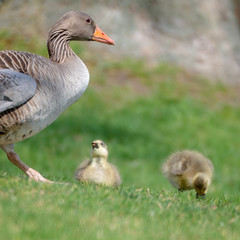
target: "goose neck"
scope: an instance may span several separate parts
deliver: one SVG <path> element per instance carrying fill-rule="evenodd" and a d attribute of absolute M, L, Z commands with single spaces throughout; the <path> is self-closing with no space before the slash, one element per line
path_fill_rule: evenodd
<path fill-rule="evenodd" d="M 98 157 L 94 157 L 92 160 L 92 161 L 94 164 L 105 165 L 107 161 L 108 160 L 104 157 L 96 156 Z"/>
<path fill-rule="evenodd" d="M 60 30 L 53 30 L 49 32 L 48 38 L 47 45 L 49 56 L 49 58 L 53 61 L 57 63 L 64 63 L 66 60 L 75 55 L 71 48 L 70 49 L 69 43 L 71 39 L 67 31 L 62 29 Z"/>

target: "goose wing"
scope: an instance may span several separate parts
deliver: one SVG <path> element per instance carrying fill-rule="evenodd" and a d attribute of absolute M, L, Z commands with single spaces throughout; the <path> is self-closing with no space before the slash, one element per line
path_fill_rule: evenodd
<path fill-rule="evenodd" d="M 37 84 L 35 80 L 31 77 L 28 75 L 9 69 L 0 69 L 0 113 L 12 108 L 20 106 L 22 104 L 31 98 L 35 93 L 37 88 Z"/>

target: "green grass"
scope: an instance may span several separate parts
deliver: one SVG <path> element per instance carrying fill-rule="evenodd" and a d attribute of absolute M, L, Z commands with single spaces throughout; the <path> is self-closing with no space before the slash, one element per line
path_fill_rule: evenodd
<path fill-rule="evenodd" d="M 177 239 L 181 240 L 190 239 L 239 239 L 239 223 L 240 207 L 239 160 L 240 152 L 239 121 L 240 117 L 239 90 L 235 87 L 225 87 L 219 84 L 210 84 L 204 79 L 187 73 L 176 67 L 165 64 L 154 66 L 147 66 L 142 62 L 129 59 L 123 61 L 97 60 L 85 54 L 80 46 L 79 53 L 84 55 L 83 59 L 89 67 L 91 78 L 89 87 L 81 99 L 62 114 L 60 118 L 49 127 L 32 138 L 16 144 L 16 151 L 26 163 L 37 170 L 45 176 L 58 182 L 67 182 L 71 184 L 43 184 L 28 181 L 22 173 L 8 161 L 4 153 L 0 152 L 0 239 L 65 239 L 117 239 Z M 161 173 L 160 168 L 163 161 L 171 153 L 183 149 L 191 149 L 199 151 L 212 160 L 215 168 L 214 179 L 205 200 L 196 200 L 194 191 L 179 193 L 171 186 Z M 79 183 L 73 180 L 73 174 L 79 163 L 89 157 L 91 141 L 100 138 L 107 143 L 110 152 L 109 160 L 119 168 L 124 183 L 118 189 Z M 42 45 L 35 51 L 35 45 L 30 45 L 30 50 L 41 54 Z M 3 32 L 0 36 L 7 42 L 8 34 Z M 10 42 L 9 48 L 15 49 L 19 47 Z M 22 46 L 27 47 L 28 45 L 18 39 Z"/>

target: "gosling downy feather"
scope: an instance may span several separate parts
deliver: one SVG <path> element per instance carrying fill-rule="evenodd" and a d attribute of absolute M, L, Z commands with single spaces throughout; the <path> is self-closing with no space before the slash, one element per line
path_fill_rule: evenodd
<path fill-rule="evenodd" d="M 162 166 L 162 172 L 174 187 L 181 191 L 195 189 L 198 196 L 202 196 L 204 197 L 207 192 L 210 185 L 213 174 L 213 170 L 214 170 L 212 162 L 200 153 L 195 151 L 185 150 L 184 151 L 178 152 L 171 155 Z"/>
<path fill-rule="evenodd" d="M 98 184 L 102 184 L 108 186 L 118 186 L 121 184 L 121 180 L 119 172 L 116 167 L 112 164 L 108 162 L 108 152 L 107 145 L 101 140 L 96 140 L 92 142 L 91 153 L 91 160 L 81 163 L 75 174 L 75 178 L 80 181 L 89 182 L 93 182 Z"/>

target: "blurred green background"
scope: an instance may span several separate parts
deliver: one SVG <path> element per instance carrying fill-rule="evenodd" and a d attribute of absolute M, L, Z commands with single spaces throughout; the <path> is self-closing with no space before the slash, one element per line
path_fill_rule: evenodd
<path fill-rule="evenodd" d="M 0 152 L 0 232 L 3 239 L 174 239 L 239 239 L 239 161 L 240 151 L 239 122 L 240 118 L 238 64 L 238 2 L 212 1 L 213 6 L 218 6 L 212 16 L 203 13 L 205 8 L 211 10 L 206 1 L 171 1 L 167 2 L 155 1 L 112 2 L 104 1 L 100 3 L 91 2 L 65 1 L 1 1 L 0 14 L 0 50 L 8 49 L 33 52 L 48 57 L 44 38 L 47 30 L 66 10 L 74 9 L 88 10 L 106 34 L 116 40 L 116 46 L 112 47 L 101 44 L 72 42 L 71 47 L 88 67 L 90 74 L 90 84 L 82 98 L 63 113 L 52 125 L 32 138 L 16 144 L 16 151 L 25 162 L 48 178 L 60 182 L 70 182 L 70 185 L 51 185 L 28 182 L 20 171 L 8 161 L 4 153 Z M 194 192 L 187 192 L 180 194 L 169 184 L 160 171 L 162 163 L 170 153 L 184 149 L 190 149 L 199 151 L 212 160 L 215 169 L 213 181 L 205 201 L 196 201 Z M 73 175 L 79 163 L 90 157 L 90 144 L 95 139 L 102 139 L 107 143 L 109 150 L 109 161 L 117 166 L 124 182 L 118 190 L 89 184 L 79 184 L 73 180 Z"/>

